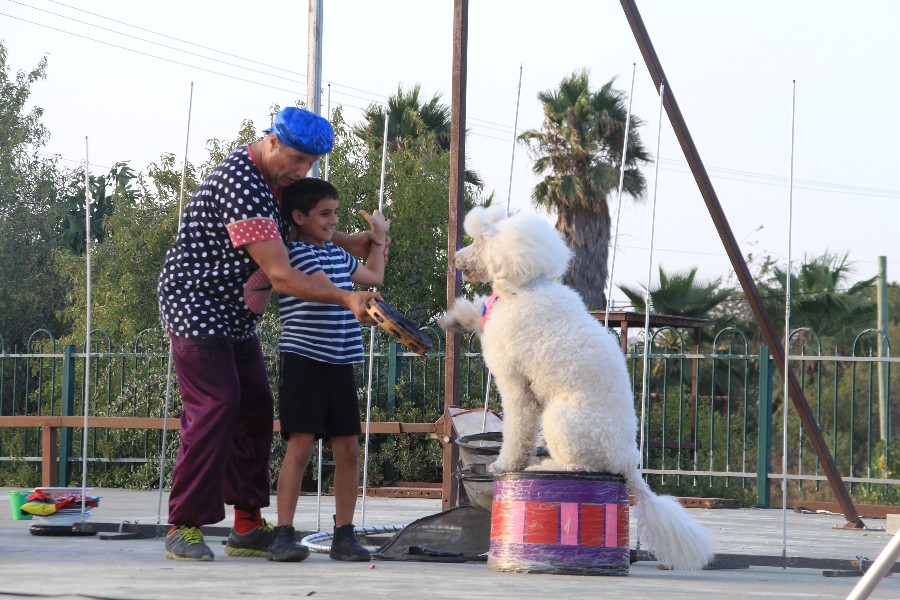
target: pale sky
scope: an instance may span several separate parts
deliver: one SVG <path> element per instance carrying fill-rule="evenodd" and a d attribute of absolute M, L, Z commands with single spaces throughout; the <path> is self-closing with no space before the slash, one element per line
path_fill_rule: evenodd
<path fill-rule="evenodd" d="M 786 266 L 790 226 L 792 259 L 848 251 L 860 278 L 875 276 L 877 256 L 888 256 L 888 280 L 900 281 L 900 187 L 895 146 L 900 136 L 900 35 L 900 3 L 889 0 L 834 1 L 830 0 L 636 0 L 673 91 L 743 253 L 770 254 Z M 13 70 L 31 69 L 43 54 L 49 59 L 48 80 L 33 85 L 33 103 L 46 109 L 44 120 L 52 135 L 48 149 L 74 168 L 84 161 L 87 136 L 92 173 L 103 174 L 115 161 L 128 160 L 139 171 L 167 151 L 182 160 L 189 132 L 188 159 L 197 165 L 205 159 L 208 138 L 232 139 L 245 118 L 265 128 L 271 104 L 288 105 L 306 97 L 307 1 L 258 0 L 249 6 L 205 1 L 118 2 L 103 0 L 0 0 L 0 33 Z M 467 167 L 477 170 L 502 202 L 507 200 L 512 162 L 511 209 L 532 211 L 529 196 L 536 181 L 526 149 L 519 145 L 512 160 L 519 68 L 523 70 L 517 131 L 541 126 L 542 114 L 537 92 L 555 87 L 572 71 L 589 68 L 594 89 L 613 77 L 627 93 L 636 63 L 632 111 L 646 122 L 641 132 L 646 148 L 655 156 L 660 102 L 618 1 L 471 0 L 469 10 Z M 363 108 L 419 81 L 426 99 L 436 92 L 451 100 L 452 0 L 324 0 L 323 85 L 331 84 L 331 105 L 343 105 L 348 122 L 357 122 Z M 660 264 L 670 271 L 698 266 L 702 278 L 726 277 L 732 269 L 666 117 L 662 118 L 658 179 L 652 163 L 645 168 L 649 191 L 643 206 L 623 199 L 614 277 L 616 284 L 643 285 Z M 796 84 L 793 204 L 788 212 L 793 80 Z M 653 194 L 657 204 L 652 259 L 649 252 Z M 187 126 L 191 81 L 194 85 L 190 131 Z"/>

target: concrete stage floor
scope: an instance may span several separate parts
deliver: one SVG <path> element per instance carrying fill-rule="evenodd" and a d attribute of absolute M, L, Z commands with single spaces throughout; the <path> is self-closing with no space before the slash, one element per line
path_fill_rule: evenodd
<path fill-rule="evenodd" d="M 800 598 L 845 598 L 859 580 L 858 576 L 826 577 L 823 573 L 836 567 L 806 559 L 832 559 L 842 573 L 841 565 L 862 556 L 874 561 L 891 539 L 881 519 L 864 519 L 869 531 L 835 530 L 846 522 L 841 515 L 787 513 L 787 555 L 796 563 L 815 565 L 811 568 L 780 567 L 762 558 L 746 568 L 679 572 L 658 569 L 655 562 L 632 563 L 627 577 L 583 576 L 495 572 L 482 563 L 375 562 L 371 563 L 340 563 L 316 552 L 302 563 L 273 563 L 264 559 L 234 558 L 224 555 L 221 536 L 206 536 L 217 557 L 214 562 L 194 563 L 165 560 L 163 538 L 104 540 L 100 535 L 79 537 L 37 536 L 30 533 L 32 521 L 11 519 L 7 488 L 0 488 L 0 598 L 32 597 L 125 599 L 258 597 L 272 599 L 314 596 L 318 598 L 466 599 L 511 598 L 558 600 L 565 598 L 689 599 Z M 783 543 L 783 513 L 779 510 L 739 509 L 689 509 L 692 515 L 716 534 L 718 554 L 781 558 Z M 102 500 L 87 523 L 117 524 L 124 521 L 155 525 L 159 492 L 94 488 Z M 368 497 L 366 501 L 366 525 L 404 525 L 421 517 L 441 512 L 440 500 Z M 316 530 L 316 497 L 302 496 L 294 525 L 300 531 Z M 900 599 L 900 573 L 885 578 L 870 598 Z M 322 529 L 330 530 L 333 499 L 322 497 Z M 274 496 L 270 507 L 263 512 L 265 519 L 275 522 Z M 164 495 L 162 523 L 166 523 L 166 499 Z M 230 519 L 213 530 L 218 531 L 230 524 Z M 632 549 L 635 528 L 632 521 Z"/>

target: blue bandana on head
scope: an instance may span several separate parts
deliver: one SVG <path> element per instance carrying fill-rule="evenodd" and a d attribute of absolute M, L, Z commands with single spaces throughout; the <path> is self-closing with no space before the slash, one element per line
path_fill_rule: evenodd
<path fill-rule="evenodd" d="M 333 148 L 334 136 L 333 128 L 327 120 L 309 111 L 294 107 L 286 107 L 277 114 L 271 127 L 265 130 L 265 133 L 274 133 L 282 143 L 302 153 L 314 156 L 321 156 L 327 153 Z"/>

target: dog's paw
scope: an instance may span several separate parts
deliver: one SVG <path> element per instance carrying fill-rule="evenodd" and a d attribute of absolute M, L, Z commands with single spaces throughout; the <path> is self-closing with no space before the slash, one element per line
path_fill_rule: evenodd
<path fill-rule="evenodd" d="M 438 317 L 437 321 L 442 330 L 447 331 L 460 328 L 459 322 L 456 318 L 454 313 L 450 311 Z"/>
<path fill-rule="evenodd" d="M 481 318 L 480 305 L 476 306 L 472 301 L 461 297 L 455 300 L 453 307 L 442 316 L 439 322 L 441 327 L 445 330 L 453 328 L 460 328 L 472 331 L 480 332 L 481 328 Z"/>
<path fill-rule="evenodd" d="M 499 458 L 488 466 L 488 472 L 496 474 L 514 471 L 519 471 L 524 470 L 528 463 L 528 460 L 510 461 Z"/>

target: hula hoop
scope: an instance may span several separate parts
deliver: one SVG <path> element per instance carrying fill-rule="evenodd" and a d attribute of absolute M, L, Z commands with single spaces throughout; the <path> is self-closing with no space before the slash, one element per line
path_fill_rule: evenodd
<path fill-rule="evenodd" d="M 333 538 L 334 531 L 325 531 L 311 534 L 305 537 L 301 540 L 301 544 L 305 545 L 309 548 L 310 552 L 323 553 L 329 553 L 331 547 L 330 543 Z M 403 530 L 407 525 L 388 525 L 384 526 L 373 526 L 355 527 L 353 532 L 359 535 L 373 535 L 389 533 L 395 533 Z M 372 551 L 378 548 L 366 546 L 367 550 Z M 326 544 L 320 542 L 329 542 Z"/>

